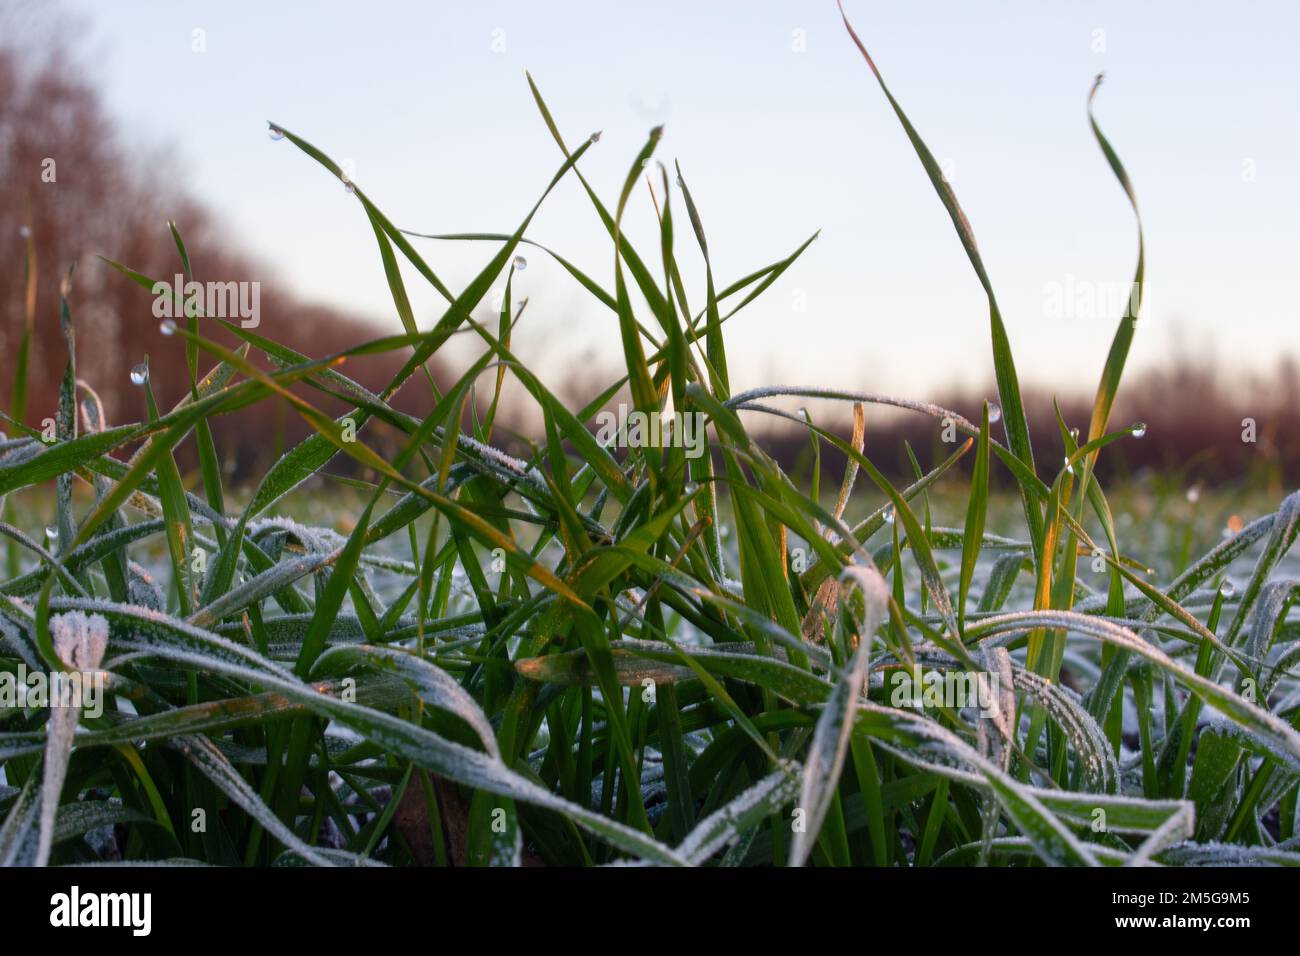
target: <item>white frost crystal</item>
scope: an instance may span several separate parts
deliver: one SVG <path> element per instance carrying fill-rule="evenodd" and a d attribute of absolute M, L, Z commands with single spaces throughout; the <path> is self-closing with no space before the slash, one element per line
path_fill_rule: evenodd
<path fill-rule="evenodd" d="M 80 712 L 79 701 L 77 706 L 64 706 L 51 694 L 50 714 L 46 729 L 45 767 L 42 788 L 42 800 L 38 846 L 35 865 L 44 866 L 48 861 L 52 845 L 56 815 Z M 83 681 L 89 679 L 87 673 L 97 671 L 106 651 L 109 634 L 109 624 L 102 615 L 74 611 L 51 616 L 49 623 L 52 641 L 57 655 L 69 670 L 81 672 Z"/>
<path fill-rule="evenodd" d="M 73 670 L 90 671 L 97 670 L 103 659 L 107 646 L 109 629 L 108 621 L 100 614 L 87 614 L 80 610 L 50 616 L 50 629 L 55 651 L 63 662 Z"/>

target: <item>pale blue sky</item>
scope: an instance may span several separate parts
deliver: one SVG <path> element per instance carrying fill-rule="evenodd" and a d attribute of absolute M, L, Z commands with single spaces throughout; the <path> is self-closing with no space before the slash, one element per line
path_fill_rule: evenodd
<path fill-rule="evenodd" d="M 482 2 L 478 3 L 72 0 L 86 25 L 88 60 L 132 141 L 171 144 L 189 190 L 217 211 L 236 238 L 304 296 L 337 304 L 398 327 L 370 230 L 354 199 L 290 144 L 269 142 L 264 121 L 273 119 L 355 166 L 357 183 L 401 226 L 428 232 L 507 231 L 515 227 L 562 159 L 536 111 L 523 76 L 531 70 L 570 141 L 604 130 L 582 167 L 610 204 L 650 126 L 667 124 L 659 158 L 679 159 L 703 216 L 720 285 L 786 254 L 819 227 L 823 235 L 788 275 L 738 319 L 729 337 L 734 386 L 785 381 L 893 391 L 920 398 L 991 379 L 986 306 L 946 215 L 830 2 Z M 1148 299 L 1132 360 L 1135 367 L 1158 363 L 1174 341 L 1245 370 L 1268 365 L 1295 344 L 1300 304 L 1300 60 L 1294 53 L 1300 6 L 1293 2 L 986 0 L 849 0 L 849 14 L 918 129 L 947 168 L 975 230 L 1000 299 L 1023 379 L 1069 390 L 1093 389 L 1117 315 L 1046 315 L 1051 283 L 1127 283 L 1136 253 L 1132 216 L 1088 130 L 1084 100 L 1095 72 L 1106 71 L 1098 118 L 1131 171 L 1148 229 Z M 517 350 L 551 377 L 620 361 L 615 320 L 541 254 L 532 253 L 517 288 L 532 299 Z M 612 287 L 612 252 L 575 180 L 555 192 L 529 232 Z M 489 247 L 424 243 L 428 260 L 457 289 L 490 255 Z M 644 191 L 635 195 L 629 229 L 648 254 L 657 250 Z M 410 283 L 423 324 L 440 310 L 412 271 Z M 206 53 L 191 50 L 195 28 L 205 30 Z"/>

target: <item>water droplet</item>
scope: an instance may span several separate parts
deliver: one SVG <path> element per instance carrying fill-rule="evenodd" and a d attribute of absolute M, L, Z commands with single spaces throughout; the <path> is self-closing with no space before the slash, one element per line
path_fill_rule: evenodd
<path fill-rule="evenodd" d="M 1236 595 L 1236 589 L 1231 580 L 1225 578 L 1222 582 L 1219 589 L 1220 594 L 1225 598 L 1230 598 Z"/>
<path fill-rule="evenodd" d="M 24 225 L 19 228 L 19 235 L 23 238 L 29 238 L 32 233 L 30 227 Z"/>
<path fill-rule="evenodd" d="M 283 139 L 285 135 L 282 130 L 272 126 L 268 128 L 268 136 L 273 141 L 279 141 Z"/>
<path fill-rule="evenodd" d="M 344 178 L 345 190 L 350 194 L 355 194 L 355 187 L 353 183 L 348 179 Z"/>
<path fill-rule="evenodd" d="M 998 422 L 1002 416 L 1002 410 L 999 404 L 995 403 L 991 403 L 989 406 L 989 419 L 990 423 Z"/>
<path fill-rule="evenodd" d="M 527 260 L 521 255 L 517 255 L 514 259 L 514 267 L 516 271 L 525 271 L 528 265 Z"/>
<path fill-rule="evenodd" d="M 890 507 L 884 514 L 884 520 L 886 524 L 893 524 L 895 520 L 895 509 Z"/>
<path fill-rule="evenodd" d="M 592 144 L 599 142 L 603 131 L 596 131 L 591 135 L 590 140 Z"/>
<path fill-rule="evenodd" d="M 166 319 L 160 323 L 160 333 L 166 336 L 171 336 L 175 334 L 177 327 L 175 322 L 170 319 Z"/>
<path fill-rule="evenodd" d="M 1072 428 L 1070 431 L 1071 438 L 1077 443 L 1079 436 L 1079 432 L 1078 428 Z"/>
<path fill-rule="evenodd" d="M 46 527 L 45 533 L 48 540 L 53 541 L 57 540 L 59 536 L 59 530 L 55 527 Z"/>
<path fill-rule="evenodd" d="M 679 189 L 685 190 L 686 188 L 683 178 L 679 175 L 676 180 L 677 185 Z"/>
<path fill-rule="evenodd" d="M 693 482 L 689 482 L 683 487 L 684 495 L 688 497 L 695 495 L 697 493 L 699 486 Z"/>
<path fill-rule="evenodd" d="M 147 363 L 140 363 L 132 368 L 130 372 L 130 380 L 134 385 L 141 386 L 145 385 L 149 380 L 149 371 Z"/>
<path fill-rule="evenodd" d="M 1134 438 L 1143 438 L 1147 432 L 1147 426 L 1145 422 L 1136 422 L 1131 429 L 1131 433 Z"/>
<path fill-rule="evenodd" d="M 1064 466 L 1064 470 L 1068 473 L 1072 475 L 1074 474 L 1074 469 L 1072 465 L 1068 456 L 1063 459 Z"/>
<path fill-rule="evenodd" d="M 1195 503 L 1199 500 L 1201 492 L 1200 485 L 1190 487 L 1186 493 L 1186 498 L 1189 503 Z"/>

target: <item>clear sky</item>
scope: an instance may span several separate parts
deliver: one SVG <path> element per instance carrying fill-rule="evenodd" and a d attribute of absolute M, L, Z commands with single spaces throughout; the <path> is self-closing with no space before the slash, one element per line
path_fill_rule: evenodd
<path fill-rule="evenodd" d="M 220 214 L 232 236 L 299 292 L 398 327 L 371 231 L 354 198 L 289 143 L 268 140 L 265 121 L 274 120 L 355 166 L 355 179 L 399 226 L 432 232 L 511 231 L 563 160 L 535 110 L 523 73 L 531 69 L 569 142 L 604 130 L 582 167 L 610 205 L 650 126 L 667 124 L 659 157 L 679 160 L 703 216 L 720 285 L 784 255 L 819 228 L 822 236 L 788 275 L 738 319 L 729 340 L 734 387 L 785 381 L 887 391 L 921 398 L 991 380 L 986 303 L 949 222 L 897 122 L 841 25 L 833 0 L 601 2 L 190 2 L 70 0 L 86 28 L 83 49 L 113 113 L 141 146 L 169 145 L 190 191 Z M 1137 250 L 1133 218 L 1086 125 L 1085 101 L 1094 73 L 1106 72 L 1097 115 L 1132 175 L 1148 230 L 1147 302 L 1131 363 L 1155 365 L 1176 345 L 1239 369 L 1267 368 L 1298 342 L 1300 244 L 1300 5 L 1293 1 L 1095 0 L 847 0 L 847 10 L 900 101 L 945 167 L 973 226 L 997 291 L 1023 379 L 1077 392 L 1094 388 L 1118 314 L 1080 301 L 1053 315 L 1053 290 L 1124 289 Z M 616 322 L 554 263 L 533 252 L 517 288 L 531 299 L 519 351 L 551 377 L 620 361 Z M 612 250 L 576 180 L 556 191 L 529 232 L 612 287 Z M 491 255 L 489 247 L 424 243 L 429 262 L 456 288 Z M 629 220 L 632 237 L 655 253 L 648 198 L 638 191 Z M 436 293 L 414 296 L 422 324 L 438 314 Z M 204 30 L 205 52 L 194 52 L 194 30 Z M 677 237 L 691 249 L 683 215 Z"/>

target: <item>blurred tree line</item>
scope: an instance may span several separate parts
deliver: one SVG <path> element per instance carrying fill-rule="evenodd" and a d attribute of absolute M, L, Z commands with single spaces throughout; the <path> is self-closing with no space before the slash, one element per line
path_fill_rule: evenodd
<path fill-rule="evenodd" d="M 0 8 L 0 356 L 0 406 L 9 411 L 18 350 L 30 308 L 33 327 L 26 422 L 35 426 L 52 413 L 66 357 L 58 320 L 58 289 L 70 266 L 76 265 L 70 298 L 78 344 L 78 376 L 99 392 L 110 424 L 138 421 L 145 415 L 142 390 L 128 386 L 128 372 L 147 352 L 160 405 L 167 409 L 188 391 L 183 347 L 160 334 L 153 296 L 95 258 L 99 252 L 168 283 L 179 270 L 178 255 L 165 223 L 175 219 L 185 239 L 199 281 L 253 281 L 267 278 L 266 266 L 233 251 L 213 215 L 178 186 L 164 151 L 145 162 L 122 146 L 112 120 L 63 39 L 70 32 L 63 14 L 31 1 Z M 1254 378 L 1220 372 L 1212 358 L 1183 353 L 1157 372 L 1126 378 L 1112 420 L 1112 428 L 1145 420 L 1148 434 L 1111 445 L 1101 457 L 1102 476 L 1152 470 L 1190 482 L 1245 483 L 1277 493 L 1295 486 L 1300 473 L 1300 374 L 1293 359 L 1281 356 L 1273 374 Z M 315 358 L 387 332 L 353 315 L 296 298 L 280 283 L 262 281 L 260 306 L 278 341 Z M 241 477 L 258 473 L 310 429 L 282 402 L 265 402 L 211 422 L 219 450 Z M 941 423 L 915 414 L 868 410 L 867 454 L 895 479 L 905 480 L 914 473 L 904 445 L 909 443 L 924 466 L 942 460 L 955 446 L 943 442 Z M 1041 473 L 1059 468 L 1063 448 L 1050 393 L 1029 390 L 1025 398 Z M 805 433 L 750 417 L 765 447 L 793 471 L 811 466 L 810 447 Z M 346 373 L 376 391 L 389 382 L 408 354 L 404 351 L 349 361 Z M 568 398 L 618 377 L 618 357 L 594 358 L 584 370 L 573 370 L 557 391 Z M 1086 431 L 1091 406 L 1073 381 L 1063 387 L 1062 410 L 1069 425 Z M 982 397 L 996 394 L 991 384 L 982 394 L 924 395 L 977 421 Z M 415 375 L 394 401 L 412 414 L 429 408 L 428 384 Z M 529 410 L 503 407 L 500 424 L 531 431 Z M 838 476 L 843 457 L 831 446 L 822 447 L 823 467 Z M 310 390 L 311 401 L 335 415 L 344 408 L 329 396 Z M 34 300 L 30 301 L 26 270 L 29 236 L 35 255 Z M 366 440 L 383 451 L 395 437 L 372 431 Z M 179 452 L 183 468 L 194 466 L 188 442 Z M 229 346 L 236 341 L 209 325 L 206 332 Z M 850 419 L 846 408 L 838 426 L 847 435 Z M 346 471 L 350 462 L 340 457 L 331 468 Z M 434 368 L 439 387 L 450 380 Z"/>
<path fill-rule="evenodd" d="M 0 407 L 9 413 L 20 344 L 30 308 L 32 325 L 25 421 L 32 426 L 53 415 L 67 354 L 59 327 L 59 286 L 74 265 L 69 301 L 76 329 L 78 377 L 97 391 L 112 425 L 142 420 L 146 412 L 142 390 L 128 385 L 129 370 L 148 354 L 153 386 L 164 411 L 189 391 L 182 342 L 161 335 L 152 295 L 97 259 L 100 253 L 169 284 L 182 267 L 166 222 L 173 219 L 183 235 L 198 281 L 260 281 L 260 316 L 278 342 L 317 357 L 385 332 L 355 316 L 296 298 L 280 282 L 266 281 L 268 269 L 233 250 L 212 213 L 177 186 L 165 152 L 142 161 L 135 151 L 127 152 L 96 91 L 64 44 L 67 23 L 34 4 L 15 4 L 0 11 L 0 281 Z M 270 458 L 306 435 L 310 428 L 282 402 L 267 402 L 220 417 L 211 423 L 219 450 L 245 476 L 265 468 Z M 376 391 L 388 384 L 409 353 L 402 351 L 348 361 L 346 373 Z M 428 383 L 415 376 L 396 400 L 413 412 L 430 401 Z M 343 405 L 318 391 L 302 392 L 330 413 L 342 413 Z M 210 323 L 204 333 L 228 346 L 239 341 Z M 35 264 L 33 289 L 28 286 L 29 240 Z M 386 437 L 374 431 L 366 441 L 383 445 Z M 200 354 L 200 374 L 215 362 Z M 184 468 L 189 451 L 187 442 L 179 453 Z"/>

